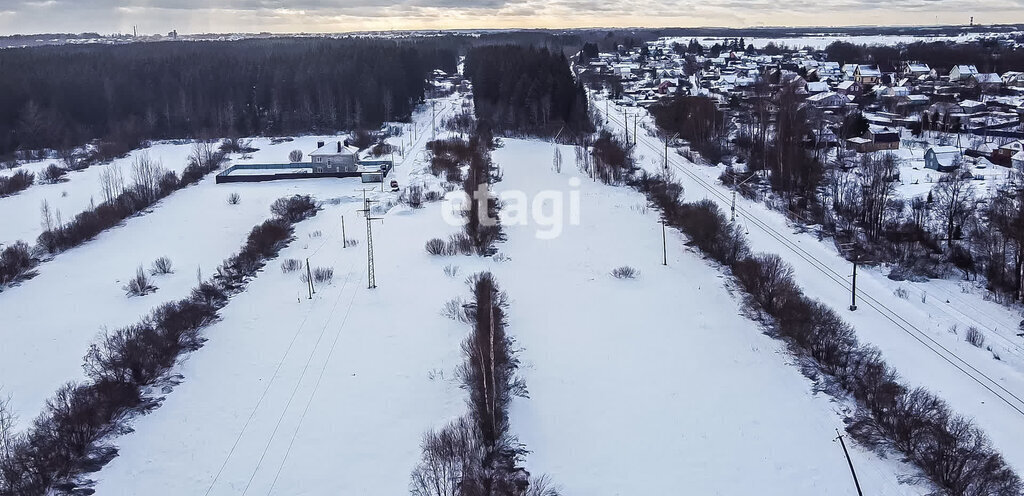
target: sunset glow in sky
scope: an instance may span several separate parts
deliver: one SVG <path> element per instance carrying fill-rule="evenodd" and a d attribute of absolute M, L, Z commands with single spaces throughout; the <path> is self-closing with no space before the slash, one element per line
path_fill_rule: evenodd
<path fill-rule="evenodd" d="M 811 26 L 967 24 L 973 15 L 977 24 L 1024 22 L 1024 0 L 789 0 L 733 0 L 711 1 L 685 0 L 319 0 L 40 0 L 24 1 L 0 0 L 0 34 L 71 32 L 130 33 L 135 25 L 141 34 L 162 34 L 176 29 L 179 33 L 244 32 L 336 32 L 402 29 L 525 28 L 711 26 L 738 27 L 769 26 Z"/>

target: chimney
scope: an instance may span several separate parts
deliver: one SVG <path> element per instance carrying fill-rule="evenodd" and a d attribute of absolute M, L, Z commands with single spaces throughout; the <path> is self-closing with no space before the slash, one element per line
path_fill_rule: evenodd
<path fill-rule="evenodd" d="M 343 143 L 340 141 L 338 141 L 338 143 L 337 152 L 339 153 L 342 151 Z"/>
<path fill-rule="evenodd" d="M 323 148 L 325 144 L 323 141 L 318 141 L 317 144 L 317 148 Z"/>

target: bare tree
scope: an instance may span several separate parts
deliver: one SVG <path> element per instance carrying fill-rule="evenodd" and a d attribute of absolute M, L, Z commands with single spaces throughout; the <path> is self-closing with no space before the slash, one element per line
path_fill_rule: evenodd
<path fill-rule="evenodd" d="M 159 184 L 160 180 L 164 173 L 164 169 L 160 163 L 151 159 L 148 153 L 142 153 L 134 161 L 132 167 L 133 189 L 141 196 L 148 201 L 154 201 L 159 195 L 160 191 Z"/>
<path fill-rule="evenodd" d="M 40 210 L 41 214 L 41 225 L 45 231 L 49 232 L 53 230 L 54 226 L 53 214 L 49 205 L 48 201 L 44 199 L 41 204 Z"/>
<path fill-rule="evenodd" d="M 471 490 L 479 484 L 480 472 L 483 468 L 486 450 L 480 442 L 473 420 L 466 417 L 461 417 L 439 431 L 426 433 L 422 443 L 422 460 L 411 474 L 410 493 L 415 496 L 460 496 L 466 494 L 477 494 Z"/>
<path fill-rule="evenodd" d="M 302 162 L 303 156 L 303 152 L 297 149 L 290 152 L 289 156 L 289 160 L 293 163 L 297 163 Z"/>
<path fill-rule="evenodd" d="M 974 189 L 971 183 L 971 176 L 968 170 L 959 168 L 942 177 L 932 190 L 932 194 L 935 205 L 935 210 L 943 224 L 946 238 L 947 246 L 951 246 L 957 230 L 965 221 L 972 211 L 972 202 L 974 198 Z"/>
<path fill-rule="evenodd" d="M 877 239 L 881 234 L 889 202 L 895 192 L 895 180 L 898 176 L 898 169 L 899 161 L 894 154 L 888 153 L 880 157 L 863 156 L 861 167 L 861 220 L 865 228 L 865 232 L 869 239 Z"/>
<path fill-rule="evenodd" d="M 105 202 L 111 202 L 119 196 L 124 190 L 125 185 L 123 172 L 118 164 L 110 164 L 104 168 L 100 175 L 101 190 Z"/>
<path fill-rule="evenodd" d="M 559 148 L 556 146 L 554 153 L 553 160 L 553 168 L 556 173 L 561 173 L 563 161 L 563 158 Z"/>

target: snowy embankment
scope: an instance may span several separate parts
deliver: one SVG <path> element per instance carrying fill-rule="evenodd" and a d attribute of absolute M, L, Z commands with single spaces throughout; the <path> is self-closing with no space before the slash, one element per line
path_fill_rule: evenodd
<path fill-rule="evenodd" d="M 1024 471 L 1024 448 L 1016 437 L 1024 417 L 1024 350 L 1013 330 L 1019 318 L 1014 311 L 985 301 L 976 293 L 957 293 L 948 280 L 913 283 L 891 281 L 878 270 L 861 268 L 858 272 L 858 311 L 849 312 L 851 264 L 841 257 L 829 240 L 820 241 L 811 233 L 794 231 L 784 216 L 760 203 L 737 196 L 737 221 L 746 228 L 748 241 L 754 251 L 778 254 L 793 266 L 797 280 L 807 295 L 820 300 L 837 310 L 855 329 L 860 339 L 881 349 L 886 360 L 912 385 L 924 386 L 948 402 L 953 410 L 972 418 L 988 434 L 997 450 L 1018 473 Z M 728 213 L 731 196 L 729 188 L 717 182 L 720 168 L 697 166 L 677 155 L 670 155 L 673 173 L 683 187 L 685 200 L 711 199 Z M 639 144 L 636 153 L 641 166 L 652 172 L 662 172 L 665 147 L 660 139 L 648 135 L 640 128 Z M 963 333 L 968 326 L 977 326 L 986 336 L 993 351 L 977 348 L 964 341 Z M 623 129 L 622 110 L 613 107 L 609 123 L 612 128 Z M 906 299 L 895 296 L 897 287 L 913 291 Z M 655 128 L 645 113 L 642 122 L 646 127 Z M 959 330 L 959 334 L 949 331 L 954 324 Z"/>
<path fill-rule="evenodd" d="M 222 321 L 209 329 L 210 343 L 179 367 L 186 379 L 159 410 L 135 423 L 136 432 L 122 439 L 120 456 L 99 474 L 101 494 L 400 494 L 407 491 L 409 473 L 418 461 L 421 435 L 463 414 L 465 394 L 454 375 L 466 327 L 439 314 L 446 301 L 465 294 L 464 277 L 481 270 L 492 270 L 511 299 L 508 329 L 523 347 L 521 371 L 532 397 L 512 401 L 512 428 L 531 452 L 528 466 L 536 473 L 549 473 L 567 494 L 699 493 L 848 494 L 853 486 L 841 448 L 832 440 L 843 419 L 827 396 L 816 395 L 780 345 L 739 315 L 739 303 L 725 288 L 721 275 L 670 233 L 668 267 L 661 266 L 661 231 L 657 216 L 638 192 L 585 182 L 571 187 L 571 164 L 562 175 L 551 172 L 551 144 L 510 139 L 492 155 L 505 174 L 496 191 L 520 190 L 532 196 L 543 190 L 580 193 L 580 226 L 566 225 L 559 237 L 539 239 L 537 224 L 504 226 L 508 237 L 496 257 L 431 257 L 422 248 L 426 240 L 458 231 L 444 220 L 441 202 L 416 209 L 396 205 L 373 227 L 377 289 L 367 290 L 365 222 L 352 217 L 360 202 L 331 206 L 297 229 L 299 238 L 321 230 L 324 240 L 304 249 L 296 243 L 282 252 L 281 259 L 309 257 L 311 265 L 334 267 L 334 281 L 308 300 L 297 277 L 272 265 L 224 310 Z M 855 448 L 851 452 L 866 490 L 876 494 L 918 494 L 915 488 L 896 484 L 900 465 Z M 615 280 L 609 271 L 626 263 L 641 270 L 637 280 Z M 357 247 L 342 248 L 337 217 L 346 215 L 348 237 L 360 240 Z M 398 171 L 403 181 L 425 180 L 420 161 Z M 359 186 L 345 183 L 338 188 L 347 195 Z M 369 193 L 385 204 L 392 194 Z M 458 276 L 446 276 L 446 266 L 457 267 Z"/>

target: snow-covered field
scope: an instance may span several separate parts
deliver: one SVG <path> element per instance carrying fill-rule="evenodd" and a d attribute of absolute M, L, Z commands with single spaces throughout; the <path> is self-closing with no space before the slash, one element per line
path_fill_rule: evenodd
<path fill-rule="evenodd" d="M 838 254 L 830 240 L 819 241 L 814 233 L 794 232 L 783 215 L 759 203 L 741 197 L 737 197 L 737 220 L 746 227 L 749 241 L 755 251 L 779 254 L 793 266 L 797 280 L 809 296 L 819 299 L 838 310 L 855 329 L 860 339 L 881 349 L 885 358 L 910 384 L 925 386 L 947 401 L 955 411 L 973 418 L 991 437 L 994 445 L 1018 472 L 1024 469 L 1024 445 L 1020 444 L 1019 427 L 1024 415 L 1024 340 L 1014 334 L 1021 315 L 1018 309 L 1001 306 L 985 300 L 982 291 L 953 281 L 943 280 L 915 283 L 890 281 L 880 269 L 860 268 L 857 281 L 860 310 L 849 312 L 851 265 Z M 676 154 L 671 159 L 676 177 L 684 187 L 686 200 L 712 199 L 728 212 L 730 189 L 716 181 L 722 171 L 719 167 L 696 166 Z M 663 145 L 659 139 L 641 132 L 638 152 L 642 166 L 652 171 L 661 171 L 663 164 Z M 963 335 L 968 326 L 976 326 L 983 332 L 992 351 L 976 348 L 965 341 Z M 622 129 L 621 109 L 612 111 L 610 126 Z M 907 299 L 894 295 L 898 287 L 908 291 Z M 648 116 L 644 125 L 654 127 Z M 960 333 L 950 331 L 955 324 Z"/>
<path fill-rule="evenodd" d="M 0 209 L 4 212 L 17 212 L 18 215 L 0 215 L 0 243 L 8 244 L 20 240 L 33 244 L 40 233 L 44 231 L 40 209 L 45 200 L 56 218 L 58 214 L 65 222 L 70 220 L 77 214 L 88 208 L 93 203 L 103 202 L 102 187 L 100 178 L 106 168 L 117 167 L 121 170 L 126 183 L 131 183 L 132 164 L 140 155 L 147 155 L 166 169 L 180 174 L 188 164 L 188 157 L 194 145 L 157 142 L 149 147 L 131 152 L 127 157 L 115 160 L 110 163 L 95 165 L 86 169 L 66 174 L 67 181 L 53 184 L 42 184 L 38 175 L 46 166 L 57 161 L 32 162 L 20 168 L 36 173 L 36 183 L 20 193 L 0 199 Z"/>
<path fill-rule="evenodd" d="M 551 171 L 552 144 L 509 139 L 493 156 L 505 173 L 497 191 L 521 191 L 532 197 L 541 191 L 580 192 L 580 222 L 552 240 L 539 239 L 536 225 L 508 225 L 499 257 L 430 257 L 423 249 L 424 241 L 458 230 L 445 222 L 440 202 L 415 210 L 395 205 L 374 228 L 377 290 L 366 290 L 364 224 L 352 215 L 360 202 L 335 204 L 299 226 L 299 239 L 319 230 L 324 238 L 305 247 L 295 242 L 280 255 L 335 268 L 334 282 L 308 301 L 297 278 L 273 264 L 224 310 L 222 321 L 209 329 L 210 343 L 179 367 L 185 379 L 157 412 L 136 421 L 136 432 L 121 439 L 121 455 L 99 474 L 99 494 L 402 494 L 418 457 L 421 434 L 462 414 L 466 408 L 454 371 L 462 359 L 458 348 L 469 328 L 439 314 L 444 302 L 469 293 L 463 278 L 479 270 L 492 270 L 511 298 L 509 329 L 522 347 L 523 375 L 532 394 L 513 403 L 512 428 L 531 452 L 526 465 L 535 473 L 549 473 L 568 494 L 661 494 L 678 491 L 725 494 L 844 494 L 853 488 L 842 449 L 832 440 L 842 424 L 839 405 L 815 393 L 778 343 L 764 336 L 754 323 L 742 317 L 719 272 L 686 247 L 679 235 L 669 234 L 669 266 L 661 266 L 661 232 L 656 212 L 646 210 L 641 194 L 584 181 L 576 188 L 570 164 L 561 175 Z M 918 489 L 896 483 L 905 468 L 854 447 L 852 453 L 865 489 L 875 494 L 920 494 Z M 420 161 L 397 172 L 403 183 L 426 181 Z M 640 270 L 637 280 L 615 280 L 609 271 L 626 263 Z M 360 240 L 358 247 L 342 248 L 338 220 L 346 215 L 349 237 Z M 358 190 L 357 184 L 337 187 L 343 196 Z M 444 274 L 446 264 L 459 267 L 455 278 Z M 391 193 L 368 193 L 385 204 Z"/>
<path fill-rule="evenodd" d="M 824 49 L 830 44 L 837 41 L 868 45 L 884 45 L 907 44 L 917 42 L 935 42 L 946 41 L 962 43 L 975 40 L 983 35 L 980 33 L 968 33 L 956 36 L 924 36 L 902 35 L 867 35 L 857 36 L 826 34 L 795 37 L 770 38 L 750 37 L 744 39 L 745 43 L 759 49 L 770 43 L 781 46 L 800 48 L 808 47 L 818 50 Z M 701 44 L 709 47 L 717 43 L 725 43 L 727 39 L 719 37 L 695 37 Z M 666 38 L 661 40 L 670 47 L 673 43 L 687 44 L 692 37 Z"/>
<path fill-rule="evenodd" d="M 662 229 L 640 193 L 576 178 L 572 147 L 562 146 L 563 172 L 552 171 L 553 144 L 508 138 L 492 157 L 504 172 L 498 193 L 566 199 L 561 212 L 544 202 L 524 206 L 565 224 L 557 237 L 542 236 L 551 226 L 507 222 L 498 257 L 432 257 L 423 250 L 426 240 L 458 231 L 441 215 L 448 205 L 434 202 L 415 210 L 397 202 L 398 194 L 348 178 L 215 185 L 212 176 L 159 202 L 150 212 L 42 265 L 39 276 L 0 295 L 0 314 L 18 327 L 7 331 L 0 357 L 2 384 L 24 426 L 62 382 L 81 378 L 81 357 L 100 331 L 134 322 L 155 305 L 178 298 L 241 245 L 249 228 L 269 216 L 268 206 L 275 198 L 296 193 L 311 194 L 324 203 L 319 215 L 297 225 L 296 239 L 221 312 L 221 320 L 204 331 L 209 342 L 175 367 L 183 379 L 156 411 L 134 421 L 134 431 L 116 440 L 121 454 L 96 475 L 98 495 L 256 494 L 403 494 L 419 457 L 421 435 L 465 413 L 465 395 L 455 374 L 468 327 L 440 314 L 446 301 L 468 295 L 465 277 L 489 269 L 510 297 L 509 332 L 516 338 L 530 397 L 512 402 L 512 430 L 530 451 L 525 464 L 533 474 L 548 473 L 566 494 L 853 494 L 853 483 L 841 447 L 834 440 L 849 407 L 815 391 L 782 345 L 741 314 L 740 302 L 720 270 L 694 252 L 677 232 L 667 233 L 668 265 L 662 265 Z M 845 314 L 863 340 L 877 344 L 910 383 L 929 386 L 961 412 L 975 417 L 1015 468 L 1024 466 L 1015 413 L 865 305 L 861 311 Z M 857 284 L 980 369 L 1019 391 L 1024 358 L 1007 345 L 1002 363 L 947 332 L 952 321 L 1000 328 L 1013 320 L 1006 310 L 938 280 L 909 288 L 929 292 L 928 304 L 891 297 L 895 283 L 867 269 Z M 806 256 L 840 272 L 847 268 L 830 247 L 807 235 L 792 234 L 782 217 L 741 199 L 743 216 L 754 216 L 786 235 L 787 243 L 750 225 L 754 249 L 778 252 L 792 262 L 807 293 L 843 310 L 849 293 L 816 271 L 820 266 L 786 251 L 795 243 Z M 927 488 L 898 482 L 913 470 L 891 458 L 883 459 L 846 440 L 866 494 L 926 494 Z M 438 182 L 425 172 L 430 110 L 417 114 L 418 135 L 391 138 L 409 151 L 393 173 L 401 185 Z M 156 277 L 157 293 L 128 300 L 120 288 L 123 280 L 161 255 L 173 259 L 175 274 Z M 282 142 L 254 138 L 258 151 L 231 163 L 281 162 L 294 148 L 308 153 L 318 142 L 337 138 L 309 136 Z M 334 270 L 334 278 L 309 299 L 298 272 L 284 273 L 280 263 L 289 257 Z M 357 215 L 365 193 L 383 220 L 372 225 L 377 289 L 368 290 L 366 222 Z M 640 270 L 636 280 L 615 279 L 609 272 L 625 264 Z M 689 200 L 708 195 L 697 183 L 680 174 Z M 653 150 L 640 159 L 647 167 L 660 168 L 660 156 Z M 718 171 L 685 164 L 712 182 Z M 437 106 L 442 118 L 456 106 L 456 97 Z M 343 247 L 341 222 L 357 245 Z M 238 206 L 226 203 L 230 193 L 241 195 Z M 457 276 L 446 275 L 446 266 L 457 267 Z"/>

